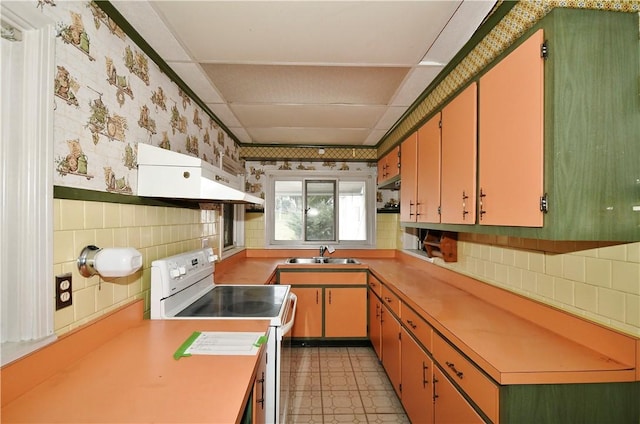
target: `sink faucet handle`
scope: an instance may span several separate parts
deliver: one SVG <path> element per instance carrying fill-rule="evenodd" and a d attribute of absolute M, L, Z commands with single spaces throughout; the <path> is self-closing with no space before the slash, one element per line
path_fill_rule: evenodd
<path fill-rule="evenodd" d="M 331 254 L 335 252 L 335 248 L 331 246 L 325 245 L 321 245 L 320 248 L 320 256 L 322 257 L 327 250 L 330 254 Z"/>

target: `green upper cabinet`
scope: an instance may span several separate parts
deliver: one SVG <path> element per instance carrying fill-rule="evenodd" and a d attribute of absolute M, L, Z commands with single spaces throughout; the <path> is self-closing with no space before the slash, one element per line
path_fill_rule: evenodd
<path fill-rule="evenodd" d="M 639 15 L 631 13 L 555 8 L 528 31 L 479 75 L 478 108 L 478 204 L 483 203 L 475 225 L 428 224 L 411 225 L 429 228 L 554 240 L 640 241 L 640 66 Z M 509 86 L 505 103 L 492 105 L 491 122 L 484 121 L 483 98 L 490 86 L 491 73 L 500 73 L 501 63 L 510 63 L 510 54 L 518 55 L 518 48 L 535 39 L 534 53 L 542 54 L 537 37 L 545 42 L 545 58 L 541 59 L 543 72 L 542 120 L 534 115 L 540 112 L 539 93 L 529 89 L 532 76 L 530 70 L 520 70 L 521 75 L 501 75 L 493 84 L 495 89 Z M 489 165 L 491 184 L 506 183 L 511 193 L 500 199 L 501 217 L 494 221 L 490 217 L 498 202 L 490 197 L 498 190 L 490 189 L 484 174 Z M 501 140 L 486 157 L 487 125 L 493 125 L 493 134 L 500 136 L 502 127 L 510 136 Z M 540 133 L 543 137 L 542 148 L 529 151 L 530 143 L 540 143 Z M 534 220 L 520 220 L 529 212 Z M 539 127 L 527 127 L 537 119 Z M 529 192 L 534 194 L 523 199 L 519 196 Z M 525 204 L 526 213 L 516 209 Z"/>
<path fill-rule="evenodd" d="M 545 72 L 545 159 L 546 189 L 549 194 L 549 211 L 545 217 L 545 225 L 554 239 L 640 241 L 640 44 L 638 34 L 638 14 L 557 9 L 543 23 L 549 42 L 549 52 Z"/>

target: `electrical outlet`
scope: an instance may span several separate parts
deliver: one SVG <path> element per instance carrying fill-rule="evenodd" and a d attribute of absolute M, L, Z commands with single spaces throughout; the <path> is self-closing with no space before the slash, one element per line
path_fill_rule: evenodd
<path fill-rule="evenodd" d="M 56 310 L 58 310 L 72 305 L 72 276 L 71 272 L 66 274 L 60 275 L 55 277 L 56 283 Z"/>

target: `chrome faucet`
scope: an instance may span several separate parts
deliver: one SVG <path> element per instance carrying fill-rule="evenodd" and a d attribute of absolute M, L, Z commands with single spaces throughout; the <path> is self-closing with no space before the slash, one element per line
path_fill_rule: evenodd
<path fill-rule="evenodd" d="M 335 252 L 335 248 L 331 246 L 325 245 L 321 245 L 320 248 L 319 253 L 320 251 L 320 257 L 323 257 L 324 253 L 327 251 L 331 254 Z"/>

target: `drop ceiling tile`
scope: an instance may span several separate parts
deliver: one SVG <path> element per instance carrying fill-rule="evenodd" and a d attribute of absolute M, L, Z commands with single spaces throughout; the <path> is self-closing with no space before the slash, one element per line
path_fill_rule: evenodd
<path fill-rule="evenodd" d="M 386 105 L 410 69 L 401 67 L 353 67 L 331 66 L 291 66 L 261 65 L 209 64 L 201 64 L 204 70 L 227 102 L 236 103 L 331 104 Z"/>
<path fill-rule="evenodd" d="M 428 51 L 422 60 L 433 61 L 447 64 L 472 36 L 487 15 L 495 5 L 495 1 L 478 0 L 474 1 L 467 0 L 462 3 L 451 20 Z"/>
<path fill-rule="evenodd" d="M 228 127 L 231 132 L 236 136 L 241 143 L 243 143 L 248 144 L 253 142 L 250 135 L 249 134 L 244 127 Z"/>
<path fill-rule="evenodd" d="M 360 129 L 342 129 L 320 128 L 250 128 L 248 131 L 255 143 L 276 144 L 284 143 L 289 144 L 322 145 L 338 145 L 342 144 L 353 145 L 361 145 L 368 134 L 370 130 Z"/>
<path fill-rule="evenodd" d="M 442 70 L 444 66 L 422 66 L 412 70 L 392 100 L 391 104 L 395 106 L 403 106 L 405 109 L 412 104 L 416 99 Z"/>
<path fill-rule="evenodd" d="M 172 33 L 168 31 L 165 24 L 150 2 L 144 1 L 112 1 L 113 5 L 160 56 L 165 61 L 188 61 L 192 60 L 181 44 Z"/>
<path fill-rule="evenodd" d="M 459 6 L 460 1 L 234 1 L 187 2 L 172 1 L 155 1 L 155 7 L 162 15 L 164 20 L 197 61 L 207 62 L 258 63 L 317 63 L 408 65 L 417 63 Z"/>
<path fill-rule="evenodd" d="M 320 127 L 328 128 L 332 127 L 341 128 L 372 128 L 386 109 L 382 106 L 321 105 L 252 105 L 232 104 L 231 109 L 245 127 Z"/>
<path fill-rule="evenodd" d="M 228 127 L 238 127 L 242 126 L 227 104 L 221 103 L 216 104 L 207 104 L 210 110 Z"/>
<path fill-rule="evenodd" d="M 373 130 L 372 130 L 363 143 L 363 145 L 370 146 L 375 146 L 386 133 L 388 131 L 385 129 L 375 129 Z"/>
<path fill-rule="evenodd" d="M 211 83 L 198 64 L 194 63 L 176 62 L 167 63 L 178 75 L 200 98 L 204 103 L 223 103 L 223 101 L 219 94 L 217 93 Z"/>
<path fill-rule="evenodd" d="M 393 106 L 388 108 L 380 119 L 375 125 L 375 129 L 387 130 L 392 127 L 395 123 L 406 110 L 406 107 L 400 106 Z"/>

